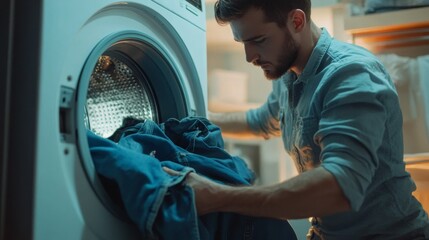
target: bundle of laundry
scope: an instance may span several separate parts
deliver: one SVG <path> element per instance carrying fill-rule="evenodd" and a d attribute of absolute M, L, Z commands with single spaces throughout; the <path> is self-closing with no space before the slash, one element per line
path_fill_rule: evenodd
<path fill-rule="evenodd" d="M 429 6 L 429 0 L 365 0 L 364 9 L 365 14 L 375 13 L 380 12 L 392 11 L 396 10 L 412 8 L 427 6 Z"/>
<path fill-rule="evenodd" d="M 184 183 L 185 176 L 191 172 L 195 172 L 223 184 L 238 185 L 250 185 L 254 180 L 254 174 L 240 157 L 232 156 L 225 151 L 220 129 L 204 118 L 198 117 L 188 117 L 181 120 L 170 119 L 160 125 L 150 120 L 133 122 L 128 126 L 123 126 L 109 139 L 103 138 L 88 130 L 87 134 L 91 155 L 96 170 L 100 176 L 114 182 L 118 187 L 120 198 L 129 217 L 140 229 L 143 239 L 187 239 L 191 240 L 208 239 L 218 240 L 227 239 L 297 239 L 288 221 L 275 219 L 245 216 L 232 213 L 213 213 L 202 216 L 197 216 L 193 189 Z M 171 176 L 161 168 L 165 166 L 179 172 L 178 176 Z"/>

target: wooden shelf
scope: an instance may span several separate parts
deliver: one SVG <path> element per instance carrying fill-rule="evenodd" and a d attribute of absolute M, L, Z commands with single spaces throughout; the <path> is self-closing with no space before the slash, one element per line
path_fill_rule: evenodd
<path fill-rule="evenodd" d="M 243 111 L 247 111 L 247 110 L 252 108 L 256 108 L 262 105 L 262 103 L 230 103 L 221 101 L 211 100 L 208 103 L 208 107 L 211 112 L 226 112 Z"/>
<path fill-rule="evenodd" d="M 404 155 L 404 162 L 405 160 L 406 164 L 411 165 L 416 164 L 417 167 L 422 166 L 423 163 L 427 165 L 424 165 L 429 167 L 429 152 L 424 152 L 426 153 L 407 154 Z"/>
<path fill-rule="evenodd" d="M 429 7 L 422 7 L 410 9 L 393 11 L 381 13 L 377 13 L 359 16 L 353 16 L 345 18 L 345 30 L 353 34 L 360 33 L 368 33 L 382 31 L 393 31 L 406 29 L 413 28 L 420 28 L 424 26 L 429 26 Z"/>
<path fill-rule="evenodd" d="M 360 16 L 349 17 L 345 19 L 345 30 L 352 34 L 353 42 L 370 50 L 375 53 L 380 53 L 388 51 L 392 49 L 402 49 L 418 47 L 424 49 L 428 48 L 429 44 L 429 7 L 421 7 L 410 9 L 393 11 L 382 13 L 377 13 Z"/>

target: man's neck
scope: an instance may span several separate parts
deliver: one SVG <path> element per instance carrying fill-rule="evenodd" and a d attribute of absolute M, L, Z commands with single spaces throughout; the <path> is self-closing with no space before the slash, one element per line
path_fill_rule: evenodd
<path fill-rule="evenodd" d="M 309 25 L 305 28 L 309 28 L 303 32 L 302 42 L 301 42 L 299 51 L 295 66 L 294 66 L 289 70 L 292 70 L 298 77 L 302 73 L 314 49 L 321 34 L 321 29 L 317 26 L 311 21 L 310 21 Z"/>

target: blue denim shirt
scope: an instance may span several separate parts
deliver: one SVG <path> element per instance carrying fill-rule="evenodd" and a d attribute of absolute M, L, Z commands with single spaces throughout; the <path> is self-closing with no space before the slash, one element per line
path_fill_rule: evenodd
<path fill-rule="evenodd" d="M 191 188 L 183 183 L 185 175 L 193 171 L 224 184 L 250 185 L 254 179 L 254 175 L 241 158 L 231 156 L 223 150 L 223 142 L 219 128 L 204 118 L 189 117 L 181 120 L 171 119 L 160 125 L 148 120 L 125 129 L 118 143 L 98 136 L 89 131 L 87 133 L 90 150 L 96 171 L 101 175 L 116 182 L 119 187 L 121 197 L 128 215 L 135 224 L 139 227 L 144 239 L 187 239 L 191 240 L 208 239 L 288 239 L 295 240 L 296 236 L 288 222 L 282 220 L 251 217 L 230 213 L 214 213 L 198 217 L 196 211 L 193 192 Z M 180 172 L 180 176 L 170 176 L 162 170 L 163 165 Z"/>
<path fill-rule="evenodd" d="M 293 160 L 299 172 L 321 166 L 334 175 L 351 206 L 353 211 L 319 218 L 313 224 L 329 239 L 347 239 L 376 238 L 389 239 L 428 225 L 428 219 L 420 204 L 411 194 L 416 188 L 408 172 L 406 172 L 403 157 L 402 116 L 396 91 L 391 79 L 382 65 L 373 55 L 364 49 L 354 45 L 340 42 L 330 37 L 324 28 L 320 37 L 301 75 L 297 77 L 291 70 L 281 78 L 273 82 L 273 90 L 264 105 L 257 109 L 253 109 L 247 112 L 247 120 L 252 130 L 265 136 L 274 135 L 281 131 L 285 148 Z"/>

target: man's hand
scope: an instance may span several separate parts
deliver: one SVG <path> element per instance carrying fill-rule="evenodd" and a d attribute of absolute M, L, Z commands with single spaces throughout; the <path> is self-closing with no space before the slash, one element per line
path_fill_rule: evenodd
<path fill-rule="evenodd" d="M 195 196 L 195 202 L 198 215 L 202 215 L 213 212 L 218 208 L 216 199 L 220 196 L 218 195 L 219 191 L 222 187 L 222 185 L 216 183 L 208 179 L 193 172 L 190 172 L 186 177 L 185 183 L 193 189 Z M 180 173 L 169 168 L 163 167 L 164 171 L 173 176 L 175 175 L 179 175 Z"/>

